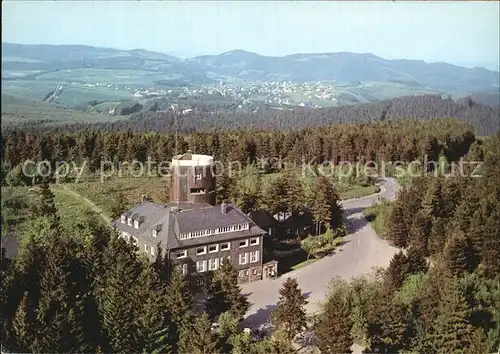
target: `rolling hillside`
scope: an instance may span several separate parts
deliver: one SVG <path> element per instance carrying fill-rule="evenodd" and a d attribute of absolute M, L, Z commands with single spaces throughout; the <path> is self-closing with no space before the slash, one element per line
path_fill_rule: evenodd
<path fill-rule="evenodd" d="M 356 81 L 396 82 L 423 88 L 427 87 L 438 90 L 469 93 L 486 92 L 498 92 L 499 73 L 481 68 L 471 69 L 444 63 L 428 63 L 416 60 L 387 60 L 371 54 L 360 54 L 345 52 L 336 53 L 296 54 L 280 57 L 269 57 L 241 50 L 236 50 L 216 55 L 203 56 L 182 60 L 166 54 L 143 50 L 122 50 L 84 46 L 25 45 L 8 43 L 2 43 L 2 80 L 10 79 L 27 78 L 17 73 L 13 76 L 13 71 L 26 71 L 28 77 L 36 77 L 46 72 L 79 68 L 145 70 L 152 74 L 156 73 L 167 74 L 188 79 L 191 84 L 211 82 L 208 78 L 227 77 L 251 81 L 288 80 L 296 82 L 330 80 L 351 82 Z"/>

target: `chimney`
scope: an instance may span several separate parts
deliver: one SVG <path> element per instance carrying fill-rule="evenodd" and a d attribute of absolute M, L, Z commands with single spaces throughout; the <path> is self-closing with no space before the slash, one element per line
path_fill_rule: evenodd
<path fill-rule="evenodd" d="M 224 214 L 228 213 L 227 212 L 227 205 L 224 201 L 221 205 L 221 212 Z"/>

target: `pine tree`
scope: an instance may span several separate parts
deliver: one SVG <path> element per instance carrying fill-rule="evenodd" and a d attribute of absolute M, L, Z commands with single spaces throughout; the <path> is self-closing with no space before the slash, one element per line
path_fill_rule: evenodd
<path fill-rule="evenodd" d="M 26 353 L 31 351 L 31 346 L 34 340 L 34 335 L 36 331 L 34 327 L 33 315 L 29 316 L 33 309 L 28 302 L 27 293 L 23 297 L 21 302 L 18 306 L 15 313 L 12 324 L 13 340 L 15 344 L 13 344 L 14 352 Z"/>
<path fill-rule="evenodd" d="M 179 346 L 179 354 L 215 354 L 219 353 L 218 346 L 218 338 L 212 331 L 210 322 L 207 314 L 203 313 L 200 317 L 197 318 L 191 328 L 182 328 Z"/>
<path fill-rule="evenodd" d="M 59 225 L 60 218 L 59 220 L 58 212 L 54 200 L 54 196 L 47 181 L 44 181 L 40 186 L 39 190 L 37 193 L 37 197 L 34 203 L 31 208 L 32 219 L 33 218 L 44 216 L 49 218 L 51 222 L 51 228 L 56 229 Z"/>
<path fill-rule="evenodd" d="M 400 201 L 397 200 L 394 205 L 388 221 L 388 234 L 389 238 L 396 247 L 400 247 L 402 248 L 406 247 L 409 242 L 409 226 L 405 222 L 405 216 L 403 208 Z"/>
<path fill-rule="evenodd" d="M 124 194 L 120 191 L 117 195 L 111 209 L 111 217 L 114 221 L 115 220 L 120 217 L 121 214 L 126 210 L 127 206 L 127 201 Z"/>
<path fill-rule="evenodd" d="M 347 288 L 336 287 L 329 296 L 326 302 L 323 306 L 323 312 L 319 317 L 314 327 L 314 331 L 316 339 L 316 344 L 322 353 L 351 353 L 351 348 L 353 341 L 351 333 L 352 325 L 352 321 L 350 317 L 350 307 L 348 302 L 349 296 L 347 293 Z"/>
<path fill-rule="evenodd" d="M 272 314 L 272 322 L 275 327 L 280 329 L 283 333 L 284 339 L 289 343 L 291 343 L 293 339 L 301 330 L 305 328 L 307 324 L 306 317 L 306 312 L 304 306 L 308 303 L 302 292 L 298 287 L 297 280 L 288 277 L 279 291 L 279 299 L 276 310 Z"/>
<path fill-rule="evenodd" d="M 83 308 L 79 294 L 74 292 L 71 286 L 71 257 L 75 247 L 67 241 L 63 239 L 56 234 L 52 234 L 48 241 L 47 252 L 50 256 L 43 270 L 40 285 L 40 298 L 37 310 L 37 325 L 39 329 L 32 351 L 51 352 L 73 352 L 86 351 L 88 347 L 84 341 Z"/>
<path fill-rule="evenodd" d="M 172 340 L 170 332 L 170 315 L 168 312 L 168 306 L 166 294 L 166 289 L 151 266 L 145 266 L 139 279 L 140 286 L 138 300 L 138 308 L 140 308 L 137 319 L 139 336 L 139 346 L 142 352 L 151 353 L 171 353 Z"/>
<path fill-rule="evenodd" d="M 386 280 L 391 288 L 398 289 L 402 285 L 406 278 L 409 274 L 409 264 L 407 256 L 401 251 L 394 255 L 390 262 L 389 266 L 385 272 Z"/>
<path fill-rule="evenodd" d="M 237 272 L 229 260 L 224 259 L 219 268 L 214 273 L 209 291 L 209 297 L 206 302 L 205 306 L 210 319 L 214 320 L 221 314 L 228 311 L 236 318 L 241 319 L 247 311 L 249 307 L 249 303 L 242 294 L 237 282 L 238 280 Z"/>
<path fill-rule="evenodd" d="M 440 300 L 438 306 L 438 314 L 433 323 L 431 336 L 433 345 L 436 352 L 453 353 L 468 353 L 468 349 L 471 345 L 473 334 L 473 328 L 470 324 L 470 311 L 467 304 L 465 293 L 460 288 L 460 283 L 452 279 L 448 279 L 440 292 Z"/>
<path fill-rule="evenodd" d="M 183 329 L 187 328 L 192 323 L 193 315 L 192 311 L 193 301 L 193 297 L 187 281 L 178 266 L 175 266 L 172 271 L 172 275 L 166 291 L 166 300 L 169 312 L 172 317 L 172 342 L 177 343 Z M 176 345 L 174 345 L 174 352 Z"/>
<path fill-rule="evenodd" d="M 102 317 L 102 323 L 103 329 L 107 335 L 107 341 L 109 344 L 109 351 L 116 352 L 134 352 L 137 347 L 137 340 L 136 335 L 137 331 L 136 318 L 138 312 L 136 291 L 137 287 L 137 279 L 139 275 L 139 267 L 136 258 L 136 254 L 131 246 L 115 235 L 111 240 L 105 252 L 104 258 L 106 269 L 103 279 L 103 290 L 98 300 L 99 307 L 99 311 Z"/>
<path fill-rule="evenodd" d="M 422 201 L 422 207 L 424 215 L 429 218 L 434 218 L 443 217 L 443 204 L 442 183 L 441 178 L 433 178 L 428 180 L 427 189 L 426 193 Z"/>
<path fill-rule="evenodd" d="M 469 242 L 467 238 L 460 232 L 456 232 L 456 233 L 452 235 L 450 239 L 446 245 L 443 254 L 443 259 L 445 263 L 447 270 L 454 276 L 458 276 L 464 272 L 471 271 L 474 263 L 474 254 Z"/>
<path fill-rule="evenodd" d="M 407 252 L 408 275 L 411 274 L 415 274 L 421 272 L 425 273 L 428 269 L 427 262 L 422 251 L 418 248 L 410 247 Z"/>
<path fill-rule="evenodd" d="M 433 221 L 431 231 L 429 237 L 429 242 L 428 246 L 430 255 L 434 255 L 439 254 L 443 252 L 446 241 L 446 230 L 448 223 L 446 219 L 438 218 Z"/>
<path fill-rule="evenodd" d="M 414 215 L 411 226 L 410 231 L 410 245 L 414 248 L 418 248 L 422 254 L 427 255 L 429 254 L 428 250 L 429 236 L 431 229 L 431 222 L 428 217 L 427 218 L 421 210 Z"/>

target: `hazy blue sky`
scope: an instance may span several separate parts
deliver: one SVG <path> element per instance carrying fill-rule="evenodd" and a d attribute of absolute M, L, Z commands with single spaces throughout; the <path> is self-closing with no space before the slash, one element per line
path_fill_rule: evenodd
<path fill-rule="evenodd" d="M 266 55 L 284 55 L 292 53 L 348 51 L 362 53 L 371 53 L 386 58 L 406 58 L 448 62 L 465 65 L 479 65 L 498 68 L 499 56 L 499 2 L 354 2 L 236 1 L 232 2 L 158 1 L 39 1 L 9 0 L 2 2 L 2 41 L 35 44 L 83 44 L 127 49 L 140 48 L 183 55 L 218 53 L 236 49 L 242 49 Z"/>

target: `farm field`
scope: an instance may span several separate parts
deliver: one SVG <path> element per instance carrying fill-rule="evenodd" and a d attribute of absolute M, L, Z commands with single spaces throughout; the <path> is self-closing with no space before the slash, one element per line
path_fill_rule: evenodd
<path fill-rule="evenodd" d="M 4 94 L 2 93 L 1 121 L 5 124 L 36 123 L 34 122 L 54 125 L 67 123 L 82 122 L 91 122 L 114 121 L 125 118 L 117 116 L 112 116 L 105 114 L 89 113 L 73 110 L 56 105 L 34 100 L 29 98 L 22 98 Z"/>

